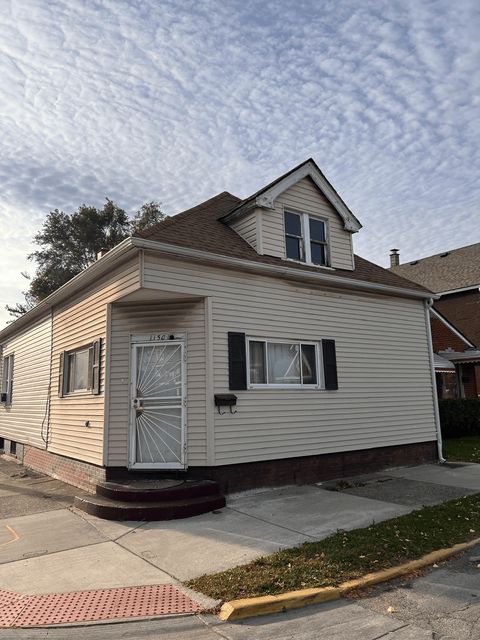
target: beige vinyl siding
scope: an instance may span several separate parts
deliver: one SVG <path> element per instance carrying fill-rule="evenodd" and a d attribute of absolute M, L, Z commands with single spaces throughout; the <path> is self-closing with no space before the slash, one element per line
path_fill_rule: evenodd
<path fill-rule="evenodd" d="M 204 300 L 191 301 L 125 304 L 112 305 L 111 336 L 111 354 L 108 437 L 108 464 L 115 466 L 126 466 L 128 462 L 128 446 L 130 407 L 130 333 L 150 332 L 159 333 L 171 331 L 185 332 L 187 337 L 187 459 L 188 465 L 206 465 L 206 389 L 205 370 L 206 364 L 205 315 Z"/>
<path fill-rule="evenodd" d="M 435 440 L 436 436 L 424 309 L 422 302 L 403 298 L 330 291 L 276 278 L 266 277 L 165 259 L 153 254 L 146 254 L 144 280 L 146 287 L 211 296 L 214 338 L 214 369 L 213 388 L 215 393 L 228 392 L 228 366 L 227 333 L 234 330 L 265 338 L 316 340 L 330 338 L 336 340 L 339 383 L 339 391 L 274 389 L 237 391 L 238 405 L 236 414 L 215 415 L 215 465 L 344 451 Z"/>
<path fill-rule="evenodd" d="M 7 356 L 14 353 L 14 361 L 12 399 L 11 406 L 7 407 L 0 405 L 0 436 L 12 440 L 22 443 L 44 448 L 45 444 L 42 438 L 42 425 L 45 436 L 48 413 L 48 390 L 50 374 L 51 318 L 49 314 L 48 316 L 10 338 L 2 346 L 2 355 Z"/>
<path fill-rule="evenodd" d="M 332 268 L 352 270 L 354 266 L 351 239 L 351 233 L 344 229 L 342 219 L 327 200 L 308 177 L 303 179 L 276 198 L 274 210 L 264 210 L 263 215 L 262 226 L 263 254 L 284 258 L 285 252 L 283 213 L 285 209 L 319 216 L 327 220 L 329 232 L 329 248 Z"/>
<path fill-rule="evenodd" d="M 257 250 L 259 250 L 258 235 L 258 226 L 257 222 L 259 217 L 257 211 L 253 211 L 238 220 L 235 220 L 231 225 L 232 228 L 248 242 L 251 246 Z"/>
<path fill-rule="evenodd" d="M 102 464 L 103 454 L 104 398 L 106 349 L 106 320 L 108 303 L 137 289 L 140 285 L 138 260 L 134 259 L 114 270 L 108 277 L 101 280 L 70 303 L 54 310 L 53 317 L 52 393 L 49 446 L 51 452 L 79 459 L 96 464 Z M 88 344 L 98 339 L 102 341 L 100 372 L 101 380 L 101 394 L 93 395 L 89 392 L 80 392 L 60 398 L 58 394 L 58 384 L 60 357 L 61 352 L 72 350 Z M 85 426 L 85 421 L 89 421 L 90 426 Z"/>

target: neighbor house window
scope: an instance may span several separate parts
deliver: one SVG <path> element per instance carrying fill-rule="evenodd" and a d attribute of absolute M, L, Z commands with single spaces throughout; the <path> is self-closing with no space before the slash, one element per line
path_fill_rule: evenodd
<path fill-rule="evenodd" d="M 66 351 L 60 354 L 59 391 L 59 395 L 62 396 L 79 392 L 86 392 L 96 394 L 100 393 L 100 340 L 71 351 Z"/>
<path fill-rule="evenodd" d="M 317 343 L 291 342 L 280 342 L 264 340 L 248 339 L 248 351 L 249 385 L 253 387 L 258 386 L 303 386 L 318 387 L 318 360 L 319 356 Z"/>
<path fill-rule="evenodd" d="M 450 399 L 460 397 L 457 382 L 457 377 L 454 371 L 450 372 L 436 372 L 437 391 L 439 399 Z"/>
<path fill-rule="evenodd" d="M 2 397 L 1 395 L 2 403 L 6 406 L 10 406 L 12 402 L 13 377 L 14 363 L 14 354 L 3 357 L 2 393 Z"/>
<path fill-rule="evenodd" d="M 287 258 L 321 266 L 328 266 L 329 262 L 328 252 L 327 231 L 326 221 L 320 219 L 305 213 L 297 213 L 285 211 L 284 216 L 285 239 L 286 255 Z"/>

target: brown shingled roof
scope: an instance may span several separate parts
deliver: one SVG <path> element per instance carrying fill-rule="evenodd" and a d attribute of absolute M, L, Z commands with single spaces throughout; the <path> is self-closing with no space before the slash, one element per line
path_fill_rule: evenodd
<path fill-rule="evenodd" d="M 137 233 L 137 237 L 189 248 L 206 251 L 215 254 L 243 259 L 261 263 L 292 268 L 292 262 L 278 258 L 259 254 L 236 232 L 220 219 L 241 204 L 242 200 L 227 192 L 223 192 L 192 208 L 166 219 L 150 228 Z M 424 288 L 358 256 L 355 256 L 355 271 L 336 269 L 328 274 L 332 276 L 339 276 L 356 281 L 363 281 L 425 292 Z M 319 273 L 319 268 L 298 263 L 294 268 Z"/>
<path fill-rule="evenodd" d="M 480 243 L 474 244 L 413 261 L 391 268 L 392 272 L 428 288 L 437 293 L 476 286 L 480 285 Z"/>

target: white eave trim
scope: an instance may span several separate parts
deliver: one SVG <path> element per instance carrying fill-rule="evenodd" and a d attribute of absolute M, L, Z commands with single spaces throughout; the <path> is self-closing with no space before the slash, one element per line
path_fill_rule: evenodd
<path fill-rule="evenodd" d="M 439 298 L 436 294 L 400 287 L 396 287 L 360 280 L 355 280 L 322 272 L 317 273 L 290 267 L 279 266 L 207 252 L 205 251 L 138 238 L 132 238 L 132 242 L 139 248 L 150 250 L 194 260 L 211 263 L 241 270 L 251 271 L 261 274 L 288 278 L 303 281 L 308 281 L 332 287 L 354 290 L 368 291 L 381 294 L 429 300 Z"/>
<path fill-rule="evenodd" d="M 21 329 L 25 326 L 49 312 L 54 305 L 59 304 L 78 292 L 82 288 L 92 284 L 101 277 L 109 272 L 120 263 L 124 261 L 130 252 L 134 252 L 138 249 L 133 242 L 131 236 L 120 243 L 95 262 L 74 277 L 51 294 L 32 309 L 8 325 L 4 329 L 0 331 L 0 341 Z"/>
<path fill-rule="evenodd" d="M 247 210 L 254 206 L 264 209 L 274 209 L 276 198 L 282 193 L 293 186 L 302 179 L 309 176 L 314 183 L 330 203 L 343 220 L 345 230 L 349 231 L 353 233 L 357 232 L 362 228 L 361 224 L 334 190 L 332 186 L 314 163 L 313 161 L 309 160 L 273 185 L 269 188 L 261 192 L 249 206 Z M 234 210 L 231 215 L 226 215 L 225 220 L 232 220 L 243 214 L 246 210 L 240 205 L 237 211 Z"/>
<path fill-rule="evenodd" d="M 430 311 L 431 315 L 435 316 L 441 322 L 451 331 L 458 337 L 468 346 L 475 349 L 475 345 L 472 343 L 459 331 L 444 317 L 439 313 L 431 306 Z"/>
<path fill-rule="evenodd" d="M 233 268 L 269 275 L 303 281 L 308 281 L 333 287 L 420 299 L 439 299 L 438 295 L 410 289 L 360 281 L 324 273 L 316 273 L 288 267 L 265 264 L 259 262 L 236 258 L 175 245 L 133 237 L 129 237 L 87 268 L 51 294 L 31 310 L 0 331 L 0 341 L 11 335 L 45 314 L 55 305 L 64 301 L 112 270 L 116 266 L 125 260 L 128 254 L 140 249 L 144 249 L 204 262 L 223 265 Z"/>

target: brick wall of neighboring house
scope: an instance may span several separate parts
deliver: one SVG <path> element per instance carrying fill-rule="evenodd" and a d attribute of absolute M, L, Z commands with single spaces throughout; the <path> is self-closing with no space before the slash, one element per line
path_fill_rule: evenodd
<path fill-rule="evenodd" d="M 25 445 L 23 455 L 23 464 L 27 467 L 48 475 L 89 492 L 94 493 L 96 484 L 106 479 L 105 469 L 88 463 L 51 453 L 48 451 Z"/>
<path fill-rule="evenodd" d="M 464 351 L 467 346 L 463 340 L 456 334 L 444 323 L 439 319 L 432 315 L 431 318 L 431 324 L 433 348 L 435 353 L 449 349 L 460 352 Z"/>
<path fill-rule="evenodd" d="M 435 301 L 435 308 L 444 316 L 476 346 L 480 348 L 480 292 L 476 289 L 470 291 L 444 296 L 439 300 Z"/>

